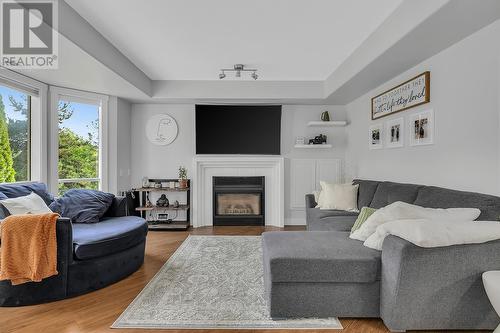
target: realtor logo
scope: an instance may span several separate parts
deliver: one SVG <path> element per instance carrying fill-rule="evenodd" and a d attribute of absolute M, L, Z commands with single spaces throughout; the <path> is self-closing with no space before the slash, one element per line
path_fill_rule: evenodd
<path fill-rule="evenodd" d="M 57 69 L 57 53 L 58 49 L 57 28 L 57 0 L 29 1 L 0 0 L 1 8 L 1 17 L 2 21 L 1 28 L 1 66 L 19 69 Z"/>

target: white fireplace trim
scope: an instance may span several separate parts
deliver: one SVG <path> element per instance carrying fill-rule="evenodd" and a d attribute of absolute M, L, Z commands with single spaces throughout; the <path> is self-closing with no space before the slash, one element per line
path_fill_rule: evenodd
<path fill-rule="evenodd" d="M 212 209 L 213 205 L 212 190 L 212 176 L 265 176 L 265 225 L 268 226 L 284 227 L 284 161 L 282 157 L 260 156 L 236 156 L 202 155 L 193 157 L 193 168 L 194 172 L 192 186 L 193 190 L 192 211 L 192 223 L 193 227 L 212 226 L 213 222 Z"/>

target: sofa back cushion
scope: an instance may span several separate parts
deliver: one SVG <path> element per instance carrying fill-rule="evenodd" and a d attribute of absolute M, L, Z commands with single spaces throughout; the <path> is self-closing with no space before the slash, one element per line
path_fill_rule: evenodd
<path fill-rule="evenodd" d="M 358 195 L 358 208 L 366 207 L 370 206 L 371 203 L 378 186 L 381 182 L 377 181 L 357 179 L 353 180 L 354 185 L 359 184 Z"/>
<path fill-rule="evenodd" d="M 34 182 L 28 183 L 20 183 L 4 184 L 0 185 L 0 191 L 8 198 L 15 198 L 23 196 L 27 196 L 33 192 L 40 196 L 44 201 L 48 205 L 50 205 L 54 199 L 52 195 L 47 191 L 47 187 L 44 183 Z"/>
<path fill-rule="evenodd" d="M 432 208 L 455 208 L 459 207 L 476 208 L 481 209 L 481 214 L 478 219 L 481 220 L 499 220 L 500 214 L 500 197 L 472 192 L 466 192 L 430 186 L 426 186 L 421 188 L 414 203 L 416 205 Z"/>
<path fill-rule="evenodd" d="M 381 208 L 386 206 L 397 201 L 400 201 L 413 204 L 417 197 L 419 190 L 425 186 L 419 185 L 410 184 L 387 182 L 381 182 L 378 187 L 369 206 L 373 208 Z M 441 208 L 448 208 L 446 207 L 438 207 Z"/>

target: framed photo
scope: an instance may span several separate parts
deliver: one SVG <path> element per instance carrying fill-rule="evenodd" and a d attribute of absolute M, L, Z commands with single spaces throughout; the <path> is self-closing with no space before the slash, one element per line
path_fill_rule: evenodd
<path fill-rule="evenodd" d="M 395 119 L 389 120 L 386 123 L 386 148 L 399 148 L 404 146 L 404 118 L 399 118 Z"/>
<path fill-rule="evenodd" d="M 383 124 L 377 124 L 369 127 L 369 145 L 370 149 L 379 149 L 383 148 L 383 137 L 384 139 L 383 132 Z"/>
<path fill-rule="evenodd" d="M 424 104 L 430 102 L 430 72 L 427 71 L 407 81 L 372 98 L 371 114 L 372 120 L 375 120 L 385 116 Z"/>
<path fill-rule="evenodd" d="M 409 117 L 410 139 L 410 146 L 428 145 L 434 143 L 434 114 L 433 110 L 427 110 L 422 112 L 416 113 Z"/>

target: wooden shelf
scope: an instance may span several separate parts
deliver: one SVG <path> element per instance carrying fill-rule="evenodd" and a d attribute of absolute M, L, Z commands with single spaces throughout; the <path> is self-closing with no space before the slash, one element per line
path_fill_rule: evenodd
<path fill-rule="evenodd" d="M 303 145 L 295 145 L 294 148 L 301 149 L 329 149 L 333 147 L 331 144 L 305 144 Z"/>
<path fill-rule="evenodd" d="M 189 190 L 189 188 L 172 188 L 166 187 L 158 188 L 150 187 L 148 188 L 138 188 L 137 191 L 159 191 L 178 192 L 185 192 Z"/>
<path fill-rule="evenodd" d="M 312 127 L 343 127 L 347 125 L 347 121 L 310 121 L 307 126 Z"/>
<path fill-rule="evenodd" d="M 148 229 L 151 230 L 186 230 L 188 229 L 190 225 L 189 221 L 173 221 L 170 223 L 150 221 L 148 221 Z"/>
<path fill-rule="evenodd" d="M 162 210 L 167 210 L 174 211 L 185 210 L 189 209 L 189 205 L 181 205 L 178 207 L 176 208 L 172 205 L 165 207 L 156 206 L 146 207 L 136 207 L 136 211 L 143 211 Z"/>

